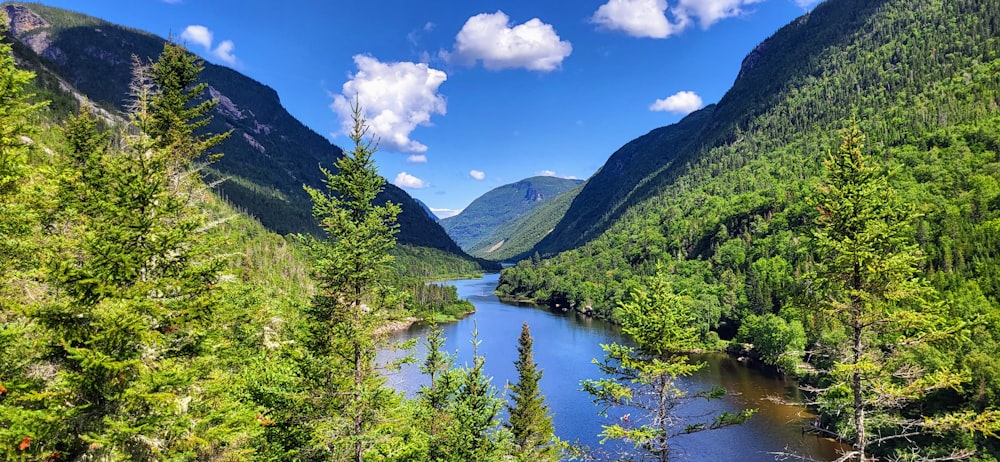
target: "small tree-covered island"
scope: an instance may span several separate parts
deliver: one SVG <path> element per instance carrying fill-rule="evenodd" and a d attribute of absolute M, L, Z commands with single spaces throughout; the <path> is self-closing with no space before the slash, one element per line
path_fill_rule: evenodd
<path fill-rule="evenodd" d="M 1000 0 L 824 0 L 797 19 L 776 31 L 747 55 L 732 86 L 715 104 L 690 109 L 682 119 L 626 143 L 586 181 L 536 176 L 492 189 L 442 225 L 400 186 L 420 184 L 404 172 L 389 184 L 375 165 L 381 143 L 414 149 L 410 162 L 427 162 L 423 144 L 386 133 L 400 121 L 369 112 L 364 89 L 339 100 L 350 145 L 343 151 L 287 114 L 274 91 L 232 69 L 206 62 L 192 51 L 212 34 L 202 25 L 168 39 L 40 3 L 0 3 L 0 461 L 415 461 L 714 460 L 686 440 L 760 424 L 760 409 L 705 377 L 707 354 L 729 355 L 792 384 L 795 394 L 768 398 L 799 407 L 801 418 L 781 423 L 835 448 L 822 456 L 782 444 L 740 460 L 919 461 L 1000 461 Z M 617 341 L 605 342 L 570 387 L 546 388 L 548 371 L 537 359 L 547 333 L 512 315 L 504 319 L 520 333 L 505 339 L 514 378 L 500 384 L 489 370 L 496 325 L 472 324 L 469 362 L 447 348 L 444 327 L 463 320 L 490 296 L 512 309 L 613 324 Z M 599 428 L 592 444 L 570 439 L 553 417 L 568 411 L 565 396 L 579 395 Z M 496 292 L 465 297 L 443 282 L 499 272 Z M 465 57 L 468 47 L 424 58 L 459 66 L 462 58 L 494 71 L 514 66 L 512 58 Z M 643 0 L 610 0 L 589 21 L 612 30 L 615 14 Z M 696 8 L 683 2 L 645 2 L 684 25 Z M 536 19 L 505 30 L 500 40 L 516 41 L 529 26 L 538 38 L 554 32 Z M 752 1 L 706 1 L 701 5 L 742 14 Z M 469 24 L 501 12 L 472 17 L 458 36 L 459 44 L 476 36 Z M 235 68 L 231 41 L 211 51 Z M 430 21 L 406 38 L 414 45 L 438 26 Z M 543 59 L 525 65 L 532 70 L 558 68 Z M 398 384 L 398 371 L 420 383 Z M 546 350 L 579 351 L 545 342 Z M 430 123 L 416 114 L 411 126 Z"/>

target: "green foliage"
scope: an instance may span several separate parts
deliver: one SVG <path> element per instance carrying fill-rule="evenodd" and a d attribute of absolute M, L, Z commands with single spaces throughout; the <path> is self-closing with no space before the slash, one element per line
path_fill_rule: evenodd
<path fill-rule="evenodd" d="M 758 316 L 753 314 L 743 318 L 735 340 L 752 345 L 752 353 L 765 363 L 771 365 L 776 366 L 786 371 L 794 372 L 805 350 L 807 338 L 805 330 L 800 320 L 793 320 L 787 323 L 783 318 L 771 313 Z"/>
<path fill-rule="evenodd" d="M 616 307 L 661 264 L 675 291 L 691 297 L 695 318 L 724 339 L 733 339 L 745 323 L 740 340 L 756 345 L 791 345 L 790 336 L 780 341 L 756 323 L 785 324 L 789 335 L 796 321 L 804 327 L 807 346 L 844 342 L 846 333 L 833 327 L 831 319 L 807 309 L 818 287 L 804 277 L 822 263 L 812 248 L 815 204 L 810 202 L 823 170 L 823 152 L 836 143 L 835 133 L 852 115 L 873 140 L 870 158 L 892 174 L 883 180 L 915 214 L 900 232 L 923 254 L 910 277 L 927 280 L 945 302 L 941 316 L 967 326 L 947 339 L 906 356 L 924 371 L 950 370 L 972 380 L 958 390 L 938 391 L 905 407 L 908 418 L 921 406 L 942 416 L 955 409 L 988 412 L 998 406 L 995 360 L 998 350 L 992 313 L 1000 306 L 996 221 L 1000 216 L 995 185 L 1000 177 L 997 107 L 1000 103 L 998 3 L 966 1 L 868 2 L 841 0 L 822 3 L 806 16 L 775 33 L 748 56 L 733 87 L 722 100 L 678 124 L 656 130 L 626 145 L 587 183 L 555 231 L 536 248 L 542 254 L 568 249 L 547 259 L 524 260 L 502 273 L 498 292 L 504 297 L 567 306 L 617 320 Z M 945 432 L 918 440 L 940 458 L 954 450 L 979 450 L 984 461 L 999 455 L 997 444 L 981 436 Z M 832 358 L 818 354 L 807 356 L 820 369 L 830 368 Z M 845 414 L 829 407 L 829 416 Z M 896 448 L 880 446 L 880 455 Z"/>
<path fill-rule="evenodd" d="M 438 221 L 448 234 L 465 250 L 471 252 L 475 249 L 480 249 L 475 254 L 480 257 L 498 260 L 487 250 L 495 246 L 498 242 L 513 238 L 513 234 L 516 229 L 505 226 L 530 214 L 544 205 L 552 202 L 561 195 L 579 185 L 583 181 L 544 176 L 529 178 L 493 189 L 474 200 L 458 215 L 442 219 Z M 551 224 L 555 224 L 559 217 L 552 217 Z M 513 233 L 506 235 L 505 230 Z M 527 250 L 530 245 L 520 251 Z"/>
<path fill-rule="evenodd" d="M 537 243 L 553 230 L 557 223 L 561 220 L 583 186 L 579 185 L 545 202 L 522 215 L 497 227 L 489 237 L 484 239 L 477 245 L 469 247 L 469 252 L 476 256 L 496 261 L 515 261 L 528 255 Z M 503 242 L 497 248 L 497 242 Z"/>
<path fill-rule="evenodd" d="M 463 369 L 453 400 L 449 404 L 449 411 L 455 423 L 448 431 L 448 444 L 445 453 L 449 461 L 479 461 L 500 460 L 504 452 L 509 450 L 504 444 L 510 435 L 498 430 L 499 424 L 497 418 L 503 402 L 497 395 L 497 389 L 491 385 L 492 378 L 486 376 L 484 371 L 485 357 L 478 355 L 478 330 L 474 330 L 471 341 L 474 349 L 473 364 Z"/>
<path fill-rule="evenodd" d="M 831 329 L 845 329 L 843 345 L 819 345 L 834 352 L 830 387 L 819 393 L 821 407 L 849 410 L 851 418 L 847 433 L 840 436 L 853 442 L 857 460 L 865 460 L 870 444 L 912 439 L 916 425 L 927 426 L 934 416 L 922 415 L 913 423 L 897 410 L 939 389 L 957 388 L 964 379 L 944 366 L 926 371 L 914 370 L 913 361 L 898 359 L 916 346 L 944 339 L 960 328 L 960 324 L 945 319 L 939 305 L 934 303 L 934 291 L 925 281 L 916 277 L 922 256 L 907 226 L 916 218 L 900 201 L 899 195 L 888 186 L 888 176 L 863 153 L 865 140 L 855 124 L 842 131 L 842 145 L 825 161 L 826 172 L 816 203 L 818 214 L 813 243 L 817 257 L 815 273 L 807 278 L 815 285 L 816 309 L 836 323 Z"/>
<path fill-rule="evenodd" d="M 682 388 L 679 380 L 690 375 L 704 367 L 704 363 L 693 364 L 683 355 L 664 357 L 649 354 L 628 346 L 613 344 L 602 346 L 606 354 L 602 360 L 594 360 L 605 378 L 585 380 L 581 382 L 582 389 L 593 397 L 595 403 L 602 408 L 601 414 L 606 416 L 610 407 L 619 407 L 630 411 L 615 423 L 603 427 L 603 441 L 614 439 L 632 442 L 636 449 L 658 461 L 669 461 L 671 440 L 681 435 L 716 429 L 744 423 L 754 414 L 755 410 L 745 410 L 738 413 L 718 412 L 706 421 L 704 415 L 694 416 L 680 415 L 684 404 L 694 400 L 720 398 L 726 394 L 724 389 L 714 389 L 691 393 Z"/>
<path fill-rule="evenodd" d="M 144 129 L 155 141 L 158 148 L 169 150 L 173 154 L 169 167 L 173 173 L 187 170 L 194 161 L 202 157 L 206 150 L 223 142 L 233 131 L 217 134 L 199 134 L 211 121 L 210 113 L 215 109 L 219 101 L 215 99 L 206 99 L 196 102 L 208 88 L 208 84 L 198 82 L 205 64 L 182 46 L 167 42 L 159 58 L 150 68 L 150 80 L 156 89 L 155 95 L 149 102 L 151 116 Z"/>
<path fill-rule="evenodd" d="M 555 461 L 560 459 L 559 442 L 554 433 L 551 414 L 539 387 L 542 372 L 533 359 L 533 341 L 528 324 L 524 322 L 518 342 L 518 359 L 515 363 L 515 367 L 518 372 L 518 381 L 510 387 L 511 401 L 507 405 L 509 417 L 506 426 L 511 432 L 517 453 L 517 460 L 526 461 Z"/>
<path fill-rule="evenodd" d="M 617 344 L 601 345 L 606 354 L 602 360 L 594 359 L 604 378 L 581 381 L 582 389 L 593 397 L 595 404 L 602 406 L 601 414 L 606 416 L 609 407 L 623 407 L 641 414 L 633 418 L 630 412 L 618 422 L 604 427 L 603 440 L 614 439 L 633 442 L 635 448 L 659 461 L 669 461 L 671 439 L 681 435 L 720 428 L 743 423 L 754 414 L 755 410 L 745 410 L 735 414 L 724 412 L 716 413 L 708 420 L 703 420 L 706 416 L 680 416 L 684 404 L 696 399 L 717 399 L 725 395 L 725 389 L 715 389 L 696 392 L 688 392 L 678 381 L 704 368 L 705 363 L 691 363 L 683 353 L 697 344 L 697 329 L 689 308 L 690 300 L 675 294 L 659 268 L 657 277 L 650 278 L 648 290 L 639 287 L 633 288 L 629 299 L 620 305 L 625 332 L 635 340 L 638 348 Z"/>
<path fill-rule="evenodd" d="M 318 400 L 313 443 L 335 459 L 363 461 L 367 452 L 377 447 L 387 410 L 392 409 L 398 399 L 377 370 L 376 353 L 388 345 L 385 334 L 378 330 L 393 312 L 401 309 L 401 293 L 385 283 L 393 262 L 389 251 L 395 246 L 396 218 L 400 211 L 397 204 L 377 205 L 376 197 L 385 184 L 374 166 L 372 142 L 364 140 L 368 129 L 359 108 L 355 106 L 352 136 L 356 148 L 335 161 L 336 173 L 324 169 L 326 191 L 305 187 L 314 202 L 314 215 L 327 236 L 323 241 L 308 241 L 315 263 L 315 275 L 319 289 L 308 312 L 312 322 L 311 367 L 315 368 L 315 395 Z"/>

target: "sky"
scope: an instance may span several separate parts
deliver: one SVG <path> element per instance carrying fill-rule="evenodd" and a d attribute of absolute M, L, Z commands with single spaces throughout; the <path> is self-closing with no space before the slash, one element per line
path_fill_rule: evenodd
<path fill-rule="evenodd" d="M 310 0 L 40 0 L 46 4 L 80 12 L 180 41 L 208 61 L 235 69 L 275 89 L 289 113 L 342 148 L 349 149 L 350 103 L 357 98 L 380 145 L 375 157 L 379 173 L 442 216 L 456 213 L 477 197 L 498 186 L 539 175 L 587 179 L 620 147 L 653 129 L 677 122 L 687 113 L 718 101 L 731 86 L 747 53 L 776 30 L 810 10 L 820 0 Z"/>

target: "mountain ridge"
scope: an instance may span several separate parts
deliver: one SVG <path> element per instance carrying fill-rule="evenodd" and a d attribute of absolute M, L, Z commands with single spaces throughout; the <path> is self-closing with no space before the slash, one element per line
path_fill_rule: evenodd
<path fill-rule="evenodd" d="M 503 224 L 514 220 L 582 183 L 582 180 L 569 179 L 547 176 L 535 176 L 494 188 L 475 199 L 460 213 L 454 216 L 441 219 L 439 223 L 464 250 L 479 246 L 485 241 L 493 240 L 492 245 L 498 240 L 492 234 Z"/>
<path fill-rule="evenodd" d="M 217 189 L 227 200 L 256 217 L 268 228 L 279 233 L 318 232 L 311 211 L 311 202 L 301 185 L 322 186 L 321 165 L 329 168 L 344 151 L 304 125 L 282 106 L 277 92 L 272 88 L 227 67 L 205 62 L 201 80 L 209 85 L 207 95 L 219 100 L 213 119 L 206 129 L 216 133 L 233 130 L 233 134 L 217 149 L 225 155 L 205 170 L 209 182 L 219 182 Z M 9 17 L 12 36 L 35 55 L 46 69 L 72 85 L 96 105 L 107 110 L 124 110 L 127 104 L 128 84 L 131 78 L 131 55 L 144 60 L 154 59 L 162 49 L 165 40 L 150 33 L 108 22 L 98 18 L 35 3 L 6 2 L 0 5 Z M 469 258 L 407 193 L 388 182 L 379 199 L 401 204 L 399 243 L 408 245 L 432 247 Z"/>

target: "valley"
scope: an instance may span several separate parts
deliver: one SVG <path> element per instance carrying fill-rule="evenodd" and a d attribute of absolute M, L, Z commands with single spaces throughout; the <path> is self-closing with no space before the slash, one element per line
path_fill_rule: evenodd
<path fill-rule="evenodd" d="M 545 85 L 586 74 L 584 59 L 608 60 L 683 30 L 700 18 L 702 29 L 672 38 L 697 47 L 715 21 L 682 1 L 651 10 L 677 31 L 645 36 L 615 21 L 614 9 L 646 3 L 611 0 L 582 22 L 571 5 L 554 12 L 561 34 L 540 19 L 511 19 L 503 11 L 444 19 L 404 27 L 386 19 L 419 62 L 384 61 L 359 51 L 340 93 L 327 91 L 341 130 L 322 135 L 291 114 L 274 88 L 247 76 L 265 72 L 235 58 L 233 43 L 192 22 L 183 32 L 186 43 L 42 3 L 4 2 L 0 10 L 0 460 L 39 460 L 773 460 L 786 456 L 817 460 L 996 461 L 1000 456 L 1000 6 L 999 0 L 828 0 L 815 3 L 750 49 L 716 102 L 680 105 L 694 93 L 680 92 L 649 105 L 649 112 L 673 111 L 676 123 L 639 126 L 635 140 L 622 139 L 587 179 L 564 175 L 594 155 L 567 138 L 601 131 L 567 102 L 561 131 L 540 123 L 523 102 L 564 92 Z M 515 81 L 520 94 L 477 106 L 484 125 L 445 144 L 429 132 L 464 127 L 472 111 L 456 102 L 457 117 L 443 120 L 448 100 L 436 91 L 447 79 L 482 96 Z M 516 43 L 524 35 L 548 42 L 506 50 L 548 52 L 547 56 L 493 55 L 473 46 L 496 35 Z M 740 2 L 728 15 L 747 22 L 774 3 Z M 540 132 L 557 141 L 521 157 L 514 147 Z M 506 150 L 529 173 L 519 181 L 498 172 Z M 460 211 L 434 207 L 457 193 L 478 192 Z M 423 43 L 441 35 L 440 28 L 459 31 L 437 52 Z M 633 89 L 657 67 L 624 71 Z M 156 8 L 196 11 L 191 2 L 157 2 Z M 280 51 L 296 55 L 340 43 Z"/>

